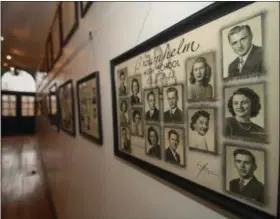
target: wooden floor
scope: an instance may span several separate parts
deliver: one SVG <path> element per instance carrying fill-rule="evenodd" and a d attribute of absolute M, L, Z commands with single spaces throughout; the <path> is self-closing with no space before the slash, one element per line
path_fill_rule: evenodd
<path fill-rule="evenodd" d="M 56 219 L 49 190 L 48 190 L 41 164 L 40 157 L 37 151 L 37 143 L 35 137 L 16 137 L 12 138 L 2 138 L 2 179 L 1 183 L 2 189 L 2 196 L 1 209 L 2 219 Z"/>

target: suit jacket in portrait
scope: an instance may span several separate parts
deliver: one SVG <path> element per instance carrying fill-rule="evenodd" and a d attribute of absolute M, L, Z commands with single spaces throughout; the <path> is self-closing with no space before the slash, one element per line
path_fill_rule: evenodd
<path fill-rule="evenodd" d="M 127 95 L 127 89 L 125 85 L 124 86 L 120 86 L 119 89 L 119 94 L 120 96 L 124 96 Z"/>
<path fill-rule="evenodd" d="M 140 104 L 140 98 L 137 96 L 131 95 L 130 100 L 131 105 Z"/>
<path fill-rule="evenodd" d="M 153 147 L 149 149 L 148 154 L 149 155 L 160 159 L 161 157 L 161 150 L 160 145 L 155 145 L 157 146 L 153 146 Z"/>
<path fill-rule="evenodd" d="M 128 152 L 132 151 L 131 150 L 131 143 L 129 139 L 125 140 L 127 141 L 123 141 L 123 150 L 127 151 Z"/>
<path fill-rule="evenodd" d="M 170 112 L 170 110 L 169 110 L 165 112 L 164 113 L 164 122 L 183 122 L 183 114 L 182 112 L 178 107 L 172 115 Z"/>
<path fill-rule="evenodd" d="M 180 156 L 176 151 L 175 154 L 176 158 L 177 156 L 177 160 L 175 159 L 171 150 L 169 146 L 165 151 L 165 160 L 168 162 L 173 163 L 179 165 L 180 165 Z"/>
<path fill-rule="evenodd" d="M 262 73 L 263 70 L 262 65 L 262 47 L 260 47 L 253 45 L 252 49 L 246 60 L 244 64 L 241 72 L 239 74 L 239 57 L 238 57 L 229 65 L 228 72 L 228 77 L 238 76 L 243 75 L 247 75 L 257 73 Z"/>
<path fill-rule="evenodd" d="M 150 114 L 150 110 L 146 112 L 145 117 L 146 120 L 159 121 L 160 117 L 160 114 L 158 109 L 155 109 L 152 116 Z"/>
<path fill-rule="evenodd" d="M 248 198 L 258 202 L 260 203 L 264 203 L 264 186 L 261 182 L 260 183 L 254 175 L 253 177 L 242 189 L 241 191 L 240 186 L 240 179 L 235 179 L 230 181 L 230 191 L 232 192 Z"/>

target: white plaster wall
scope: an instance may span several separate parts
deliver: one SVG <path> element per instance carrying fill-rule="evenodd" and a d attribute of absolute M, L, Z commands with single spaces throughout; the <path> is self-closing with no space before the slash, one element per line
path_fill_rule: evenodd
<path fill-rule="evenodd" d="M 163 2 L 99 2 L 94 4 L 84 19 L 80 19 L 79 28 L 65 49 L 62 57 L 56 67 L 62 64 L 65 59 L 69 55 L 88 38 L 88 28 L 93 31 L 94 39 L 86 45 L 84 49 L 69 63 L 65 67 L 52 82 L 41 91 L 48 92 L 50 86 L 55 82 L 60 84 L 69 79 L 77 80 L 94 71 L 100 71 L 100 78 L 101 84 L 104 143 L 103 147 L 99 147 L 80 136 L 76 125 L 77 137 L 72 137 L 62 131 L 59 133 L 49 126 L 49 122 L 43 117 L 38 118 L 38 127 L 40 142 L 40 147 L 47 171 L 48 179 L 59 219 L 120 218 L 154 218 L 217 219 L 232 218 L 234 217 L 189 194 L 180 192 L 148 174 L 114 156 L 113 148 L 112 108 L 111 101 L 110 60 L 201 9 L 212 3 L 209 2 Z M 77 113 L 77 107 L 75 103 L 76 113 L 76 124 L 78 124 Z"/>

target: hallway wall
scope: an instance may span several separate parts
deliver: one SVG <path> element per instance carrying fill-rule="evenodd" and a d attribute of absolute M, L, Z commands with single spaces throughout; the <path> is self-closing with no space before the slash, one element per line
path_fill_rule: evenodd
<path fill-rule="evenodd" d="M 77 134 L 75 138 L 62 131 L 57 133 L 46 118 L 41 117 L 37 119 L 40 142 L 40 147 L 47 172 L 48 179 L 59 219 L 120 218 L 154 218 L 217 219 L 234 218 L 229 215 L 217 213 L 209 208 L 216 208 L 189 194 L 180 192 L 150 175 L 114 156 L 113 147 L 112 112 L 110 72 L 110 60 L 201 9 L 210 4 L 210 2 L 185 2 L 169 3 L 141 2 L 137 3 L 129 2 L 98 2 L 93 5 L 84 19 L 80 19 L 79 28 L 64 50 L 64 54 L 56 67 L 60 65 L 77 47 L 87 41 L 89 28 L 93 31 L 93 38 L 71 62 L 67 64 L 54 80 L 41 91 L 48 92 L 51 85 L 55 82 L 59 85 L 69 79 L 73 79 L 74 83 L 79 79 L 95 71 L 100 71 L 102 115 L 103 119 L 104 145 L 100 147 L 79 135 L 77 106 L 75 99 L 76 121 L 76 130 Z"/>

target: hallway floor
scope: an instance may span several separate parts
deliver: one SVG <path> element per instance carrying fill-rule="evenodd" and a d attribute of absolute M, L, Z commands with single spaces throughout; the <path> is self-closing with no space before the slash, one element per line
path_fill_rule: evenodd
<path fill-rule="evenodd" d="M 55 219 L 55 212 L 51 201 L 51 197 L 45 180 L 45 176 L 42 169 L 40 157 L 37 150 L 37 142 L 35 137 L 10 137 L 6 138 L 2 138 L 2 192 L 2 202 L 1 206 L 2 212 L 2 219 Z"/>

